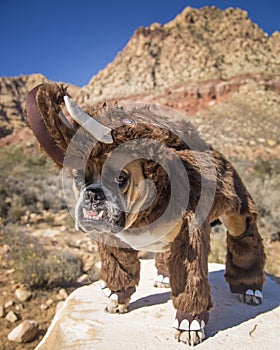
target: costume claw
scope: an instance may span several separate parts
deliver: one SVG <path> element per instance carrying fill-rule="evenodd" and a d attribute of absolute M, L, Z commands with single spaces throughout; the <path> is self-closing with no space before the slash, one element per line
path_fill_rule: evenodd
<path fill-rule="evenodd" d="M 178 342 L 182 342 L 188 345 L 193 346 L 198 344 L 202 342 L 205 338 L 205 333 L 204 331 L 205 323 L 204 319 L 208 320 L 208 313 L 193 316 L 187 313 L 181 311 L 177 311 L 176 317 L 172 327 L 176 329 L 174 336 Z"/>
<path fill-rule="evenodd" d="M 176 319 L 175 319 L 173 324 L 173 328 L 177 329 L 178 331 L 179 327 L 179 321 Z"/>
<path fill-rule="evenodd" d="M 164 283 L 162 284 L 170 284 L 170 282 L 169 277 L 164 277 L 162 282 Z"/>
<path fill-rule="evenodd" d="M 203 329 L 202 330 L 196 331 L 178 331 L 178 329 L 175 333 L 175 338 L 178 342 L 182 342 L 190 346 L 194 346 L 201 343 L 205 338 L 205 333 Z"/>
<path fill-rule="evenodd" d="M 162 283 L 164 278 L 163 275 L 160 274 L 156 276 L 155 281 L 156 282 Z"/>
<path fill-rule="evenodd" d="M 160 274 L 158 275 L 157 275 L 154 281 L 154 287 L 163 288 L 169 288 L 170 286 L 170 280 L 168 276 L 165 276 L 161 274 Z"/>
<path fill-rule="evenodd" d="M 197 331 L 201 329 L 201 326 L 197 320 L 193 320 L 190 325 L 190 330 L 193 331 Z"/>
<path fill-rule="evenodd" d="M 257 290 L 253 291 L 252 289 L 248 289 L 244 294 L 240 294 L 240 301 L 245 303 L 249 305 L 256 305 L 254 306 L 261 304 L 263 300 L 263 295 L 261 291 L 259 290 Z"/>
<path fill-rule="evenodd" d="M 260 298 L 262 300 L 263 299 L 263 295 L 261 291 L 260 290 L 256 290 L 255 293 L 255 297 Z"/>
<path fill-rule="evenodd" d="M 105 295 L 105 296 L 109 298 L 111 296 L 112 292 L 110 289 L 105 287 L 104 289 L 103 287 L 103 292 Z"/>
<path fill-rule="evenodd" d="M 114 293 L 113 293 L 108 297 L 113 300 L 118 301 L 118 295 Z"/>
<path fill-rule="evenodd" d="M 183 320 L 180 324 L 179 329 L 185 331 L 183 330 L 188 331 L 190 328 L 189 321 L 187 319 Z"/>

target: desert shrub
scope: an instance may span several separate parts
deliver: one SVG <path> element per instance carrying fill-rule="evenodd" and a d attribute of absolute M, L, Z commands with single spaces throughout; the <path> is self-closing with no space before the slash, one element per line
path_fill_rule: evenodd
<path fill-rule="evenodd" d="M 14 256 L 14 261 L 17 280 L 23 283 L 33 289 L 42 289 L 60 286 L 65 287 L 73 285 L 78 277 L 82 274 L 82 260 L 78 257 L 69 252 L 53 251 L 54 252 L 46 251 L 40 244 L 30 244 L 17 252 Z"/>
<path fill-rule="evenodd" d="M 11 247 L 9 261 L 15 272 L 15 281 L 24 284 L 32 289 L 45 289 L 59 286 L 61 287 L 65 287 L 74 285 L 76 280 L 82 273 L 82 262 L 81 258 L 68 251 L 49 251 L 35 238 L 25 233 L 21 232 L 19 227 L 10 225 L 9 227 L 2 227 L 0 231 L 0 245 L 6 244 Z"/>
<path fill-rule="evenodd" d="M 23 283 L 33 289 L 38 288 L 46 288 L 48 285 L 48 279 L 45 261 L 46 257 L 46 252 L 40 247 L 36 245 L 32 245 L 25 247 L 19 251 L 13 256 L 15 269 L 15 274 L 16 278 L 19 282 Z"/>
<path fill-rule="evenodd" d="M 33 289 L 45 289 L 59 286 L 61 287 L 65 287 L 73 285 L 78 277 L 82 274 L 82 260 L 70 252 L 56 251 L 47 251 L 38 241 L 34 241 L 31 243 L 25 243 L 21 249 L 14 250 L 13 257 L 16 273 L 15 275 L 17 280 Z"/>
<path fill-rule="evenodd" d="M 43 155 L 36 151 L 28 152 L 24 151 L 21 147 L 9 146 L 1 148 L 0 167 L 0 215 L 5 223 L 14 223 L 19 220 L 22 215 L 27 211 L 36 213 L 40 213 L 44 210 L 51 210 L 55 212 L 65 208 L 65 201 L 64 201 L 60 175 L 58 169 L 54 168 L 53 164 Z"/>
<path fill-rule="evenodd" d="M 280 161 L 276 159 L 265 160 L 261 158 L 257 158 L 254 164 L 254 169 L 256 173 L 256 176 L 262 178 L 267 178 L 268 176 L 271 178 L 280 174 Z"/>
<path fill-rule="evenodd" d="M 82 274 L 82 261 L 80 258 L 69 252 L 65 252 L 57 251 L 49 254 L 45 262 L 46 268 L 47 266 L 48 284 L 50 286 L 67 286 L 71 285 L 76 282 L 77 278 Z"/>
<path fill-rule="evenodd" d="M 26 247 L 19 252 L 14 256 L 16 269 L 16 276 L 18 281 L 23 283 L 33 289 L 43 289 L 60 286 L 65 287 L 73 285 L 78 277 L 82 274 L 82 262 L 80 258 L 69 252 L 49 252 L 36 245 Z"/>

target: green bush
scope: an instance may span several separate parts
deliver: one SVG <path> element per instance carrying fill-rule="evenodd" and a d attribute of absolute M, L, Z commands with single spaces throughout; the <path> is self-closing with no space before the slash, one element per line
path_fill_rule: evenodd
<path fill-rule="evenodd" d="M 78 257 L 69 252 L 53 251 L 45 251 L 40 244 L 30 244 L 21 249 L 14 254 L 14 263 L 16 279 L 32 289 L 45 289 L 59 286 L 62 287 L 67 287 L 75 284 L 76 280 L 82 273 L 82 260 Z"/>
<path fill-rule="evenodd" d="M 64 287 L 72 286 L 76 284 L 76 279 L 83 273 L 82 268 L 82 262 L 81 258 L 68 251 L 52 251 L 48 250 L 35 238 L 21 231 L 19 227 L 10 225 L 9 227 L 0 227 L 0 245 L 7 244 L 11 249 L 9 256 L 9 268 L 14 268 L 15 271 L 14 276 L 16 282 L 25 284 L 27 286 L 32 289 L 46 289 L 59 286 Z"/>
<path fill-rule="evenodd" d="M 0 168 L 0 216 L 5 223 L 14 223 L 20 220 L 21 216 L 27 212 L 40 213 L 44 210 L 49 210 L 56 212 L 66 207 L 61 184 L 61 178 L 58 169 L 49 161 L 47 157 L 34 150 L 28 152 L 20 147 L 11 146 L 1 147 Z"/>

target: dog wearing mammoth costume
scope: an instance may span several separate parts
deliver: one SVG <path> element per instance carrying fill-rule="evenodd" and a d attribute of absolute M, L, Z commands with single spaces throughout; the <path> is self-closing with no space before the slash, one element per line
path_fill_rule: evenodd
<path fill-rule="evenodd" d="M 139 281 L 140 263 L 137 256 L 139 250 L 156 252 L 155 262 L 158 273 L 154 286 L 170 286 L 173 304 L 176 310 L 174 325 L 177 340 L 192 345 L 200 343 L 205 337 L 204 328 L 208 321 L 212 305 L 208 275 L 207 261 L 210 248 L 210 237 L 211 225 L 219 219 L 227 228 L 227 252 L 225 277 L 232 293 L 239 293 L 245 303 L 256 305 L 262 302 L 265 256 L 262 241 L 257 228 L 257 211 L 253 201 L 236 171 L 224 156 L 203 142 L 190 123 L 183 120 L 172 121 L 172 113 L 153 105 L 132 105 L 125 107 L 104 105 L 100 107 L 86 106 L 83 110 L 70 98 L 62 85 L 44 84 L 38 86 L 29 93 L 26 100 L 26 114 L 28 122 L 42 147 L 57 165 L 68 169 L 72 176 L 76 200 L 74 212 L 76 227 L 87 233 L 97 241 L 102 265 L 100 275 L 103 290 L 108 299 L 107 311 L 113 313 L 127 313 L 130 299 Z"/>

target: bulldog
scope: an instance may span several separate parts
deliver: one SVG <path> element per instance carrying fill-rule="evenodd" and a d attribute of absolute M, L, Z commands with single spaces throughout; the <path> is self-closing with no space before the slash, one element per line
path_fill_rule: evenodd
<path fill-rule="evenodd" d="M 139 281 L 140 263 L 138 257 L 138 250 L 156 252 L 155 263 L 158 273 L 154 283 L 156 287 L 170 286 L 173 304 L 176 311 L 174 325 L 176 339 L 190 345 L 195 345 L 203 341 L 212 303 L 208 275 L 208 256 L 210 249 L 210 227 L 219 220 L 225 225 L 227 232 L 227 250 L 225 279 L 229 284 L 231 292 L 239 294 L 242 301 L 255 306 L 262 302 L 265 256 L 262 241 L 257 228 L 257 210 L 251 197 L 231 163 L 220 153 L 205 143 L 191 124 L 183 118 L 176 118 L 174 111 L 159 106 L 139 104 L 124 106 L 112 105 L 79 107 L 69 96 L 64 85 L 42 84 L 31 90 L 26 99 L 26 115 L 30 126 L 42 147 L 57 165 L 70 172 L 76 201 L 72 206 L 76 229 L 82 230 L 97 241 L 102 266 L 100 274 L 101 286 L 108 300 L 107 313 L 124 313 L 128 311 L 129 301 Z"/>

